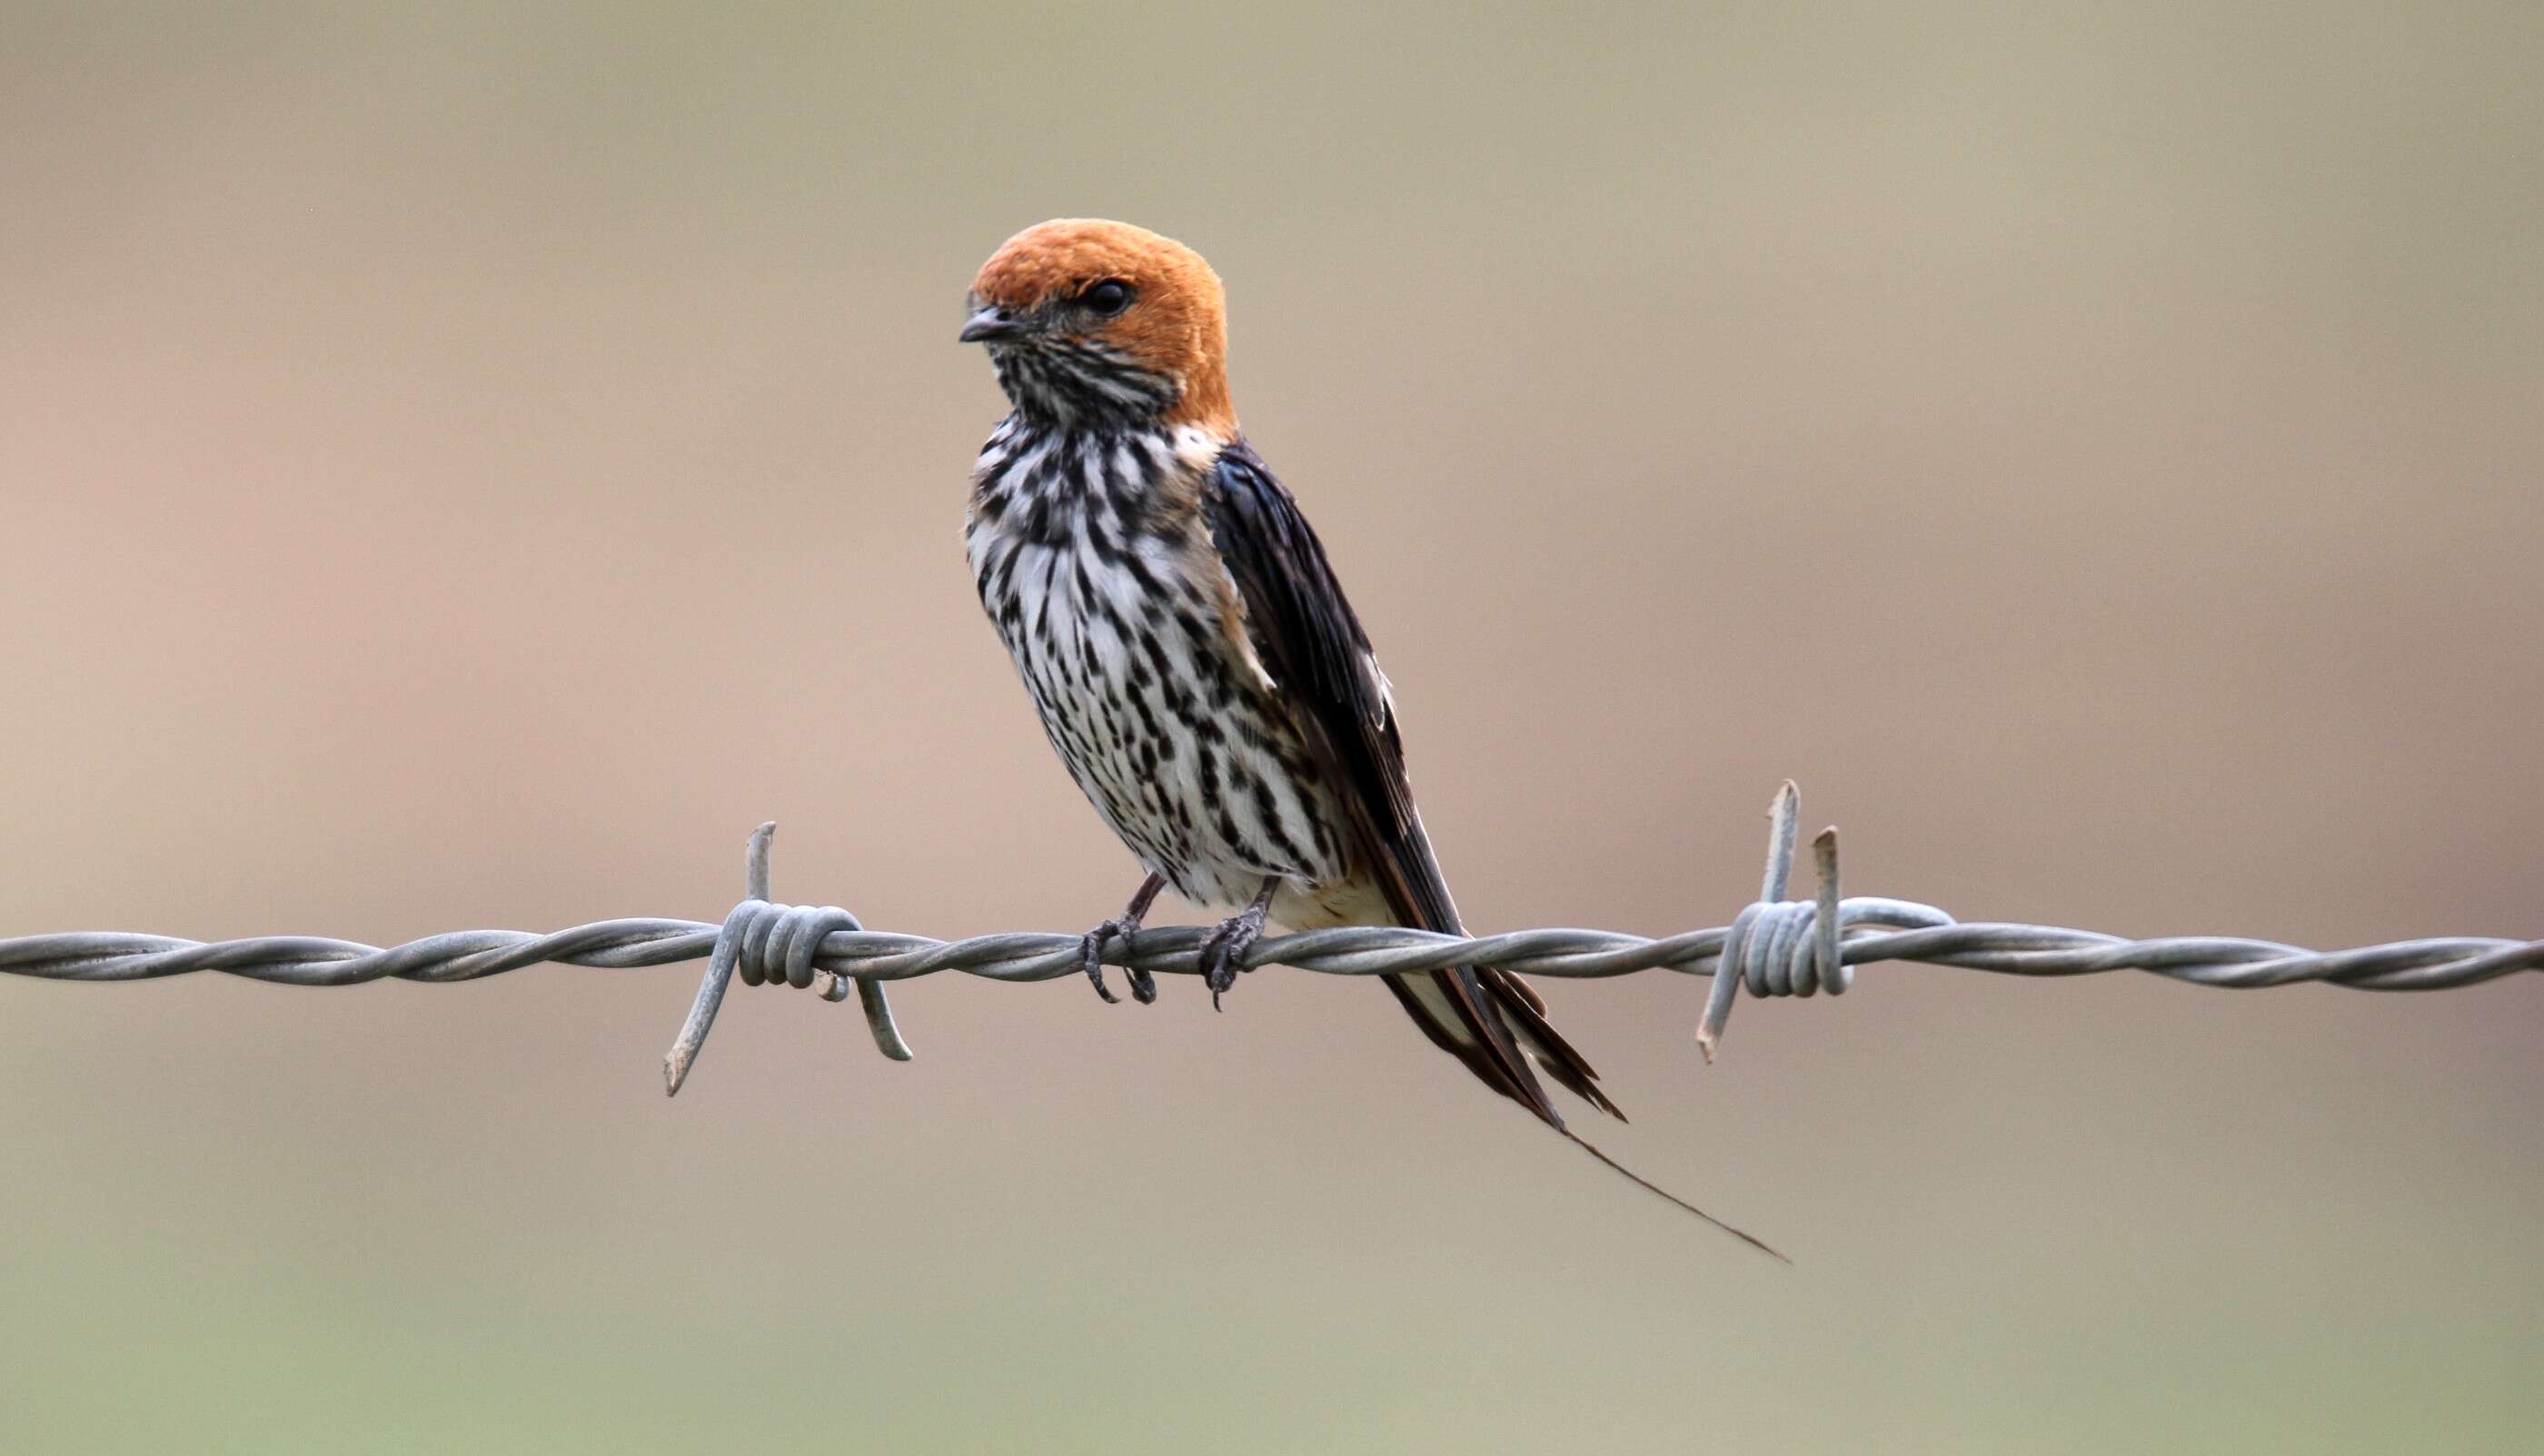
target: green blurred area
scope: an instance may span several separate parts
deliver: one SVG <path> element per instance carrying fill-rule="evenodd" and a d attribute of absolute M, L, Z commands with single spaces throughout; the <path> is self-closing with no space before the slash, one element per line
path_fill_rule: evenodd
<path fill-rule="evenodd" d="M 1319 524 L 1396 684 L 1426 813 L 1471 922 L 1671 931 L 1725 921 L 1755 883 L 1762 806 L 1788 774 L 1848 830 L 1850 886 L 1996 918 L 2339 945 L 2446 933 L 2537 936 L 2544 522 L 2544 29 L 2529 6 L 1333 8 L 1196 15 L 1180 8 L 123 7 L 12 2 L 0 39 L 0 935 L 82 928 L 364 938 L 725 910 L 748 828 L 777 816 L 776 891 L 929 935 L 1082 927 L 1116 908 L 1137 875 L 1050 759 L 960 565 L 963 473 L 1000 407 L 985 362 L 951 342 L 970 271 L 1010 231 L 1055 213 L 1126 216 L 1202 248 L 1230 282 L 1239 411 Z M 939 977 L 897 996 L 919 1060 L 884 1064 L 849 1011 L 743 992 L 677 1103 L 655 1089 L 694 972 L 536 970 L 465 987 L 0 984 L 0 1448 L 13 1452 L 1226 1451 L 2526 1452 L 2544 1442 L 2537 978 L 2431 996 L 2207 992 L 2131 977 L 2041 983 L 1889 967 L 1842 999 L 1744 1007 L 1710 1069 L 1689 1042 L 1703 987 L 1657 974 L 1548 990 L 1635 1120 L 1609 1147 L 1797 1257 L 1786 1270 L 1637 1195 L 1466 1082 L 1369 985 L 1271 971 L 1214 1016 L 1185 983 L 1153 1009 Z"/>

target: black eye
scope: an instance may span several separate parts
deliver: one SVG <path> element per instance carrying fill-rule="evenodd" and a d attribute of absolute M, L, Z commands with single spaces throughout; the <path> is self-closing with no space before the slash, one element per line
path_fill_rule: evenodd
<path fill-rule="evenodd" d="M 1099 315 L 1108 317 L 1119 314 L 1129 306 L 1135 297 L 1134 289 L 1127 283 L 1119 279 L 1106 279 L 1094 283 L 1081 294 L 1080 301 L 1089 309 Z"/>

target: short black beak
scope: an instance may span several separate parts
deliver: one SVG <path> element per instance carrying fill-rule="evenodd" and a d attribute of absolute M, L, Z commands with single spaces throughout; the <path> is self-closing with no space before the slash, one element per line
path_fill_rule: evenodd
<path fill-rule="evenodd" d="M 1026 326 L 1004 307 L 985 307 L 974 313 L 958 335 L 958 343 L 990 343 L 1015 339 L 1026 333 Z"/>

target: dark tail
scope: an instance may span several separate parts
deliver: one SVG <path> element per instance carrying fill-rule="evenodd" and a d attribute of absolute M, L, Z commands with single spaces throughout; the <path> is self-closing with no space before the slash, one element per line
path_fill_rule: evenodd
<path fill-rule="evenodd" d="M 1789 1265 L 1791 1259 L 1753 1235 L 1718 1218 L 1634 1172 L 1568 1127 L 1533 1074 L 1539 1068 L 1601 1110 L 1624 1119 L 1624 1114 L 1595 1085 L 1596 1072 L 1547 1020 L 1543 1003 L 1520 977 L 1495 969 L 1458 969 L 1383 978 L 1433 1042 L 1457 1057 L 1490 1087 L 1526 1107 L 1551 1128 L 1611 1170 L 1649 1192 Z M 1533 1057 L 1520 1050 L 1524 1038 Z"/>
<path fill-rule="evenodd" d="M 1636 1174 L 1567 1127 L 1536 1075 L 1538 1069 L 1596 1108 L 1623 1120 L 1624 1112 L 1596 1086 L 1596 1069 L 1550 1024 L 1542 998 L 1518 975 L 1492 967 L 1455 967 L 1437 971 L 1385 976 L 1385 981 L 1428 1037 L 1497 1092 L 1517 1102 L 1611 1170 L 1658 1197 L 1789 1264 L 1790 1260 L 1759 1239 L 1720 1220 Z M 1464 928 L 1417 816 L 1379 861 L 1379 885 L 1398 924 L 1461 936 Z"/>

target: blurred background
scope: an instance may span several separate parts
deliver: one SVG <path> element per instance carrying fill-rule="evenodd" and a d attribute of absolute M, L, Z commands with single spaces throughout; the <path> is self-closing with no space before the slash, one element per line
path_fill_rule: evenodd
<path fill-rule="evenodd" d="M 969 461 L 1002 408 L 985 359 L 952 342 L 972 270 L 1011 231 L 1055 213 L 1129 217 L 1201 248 L 1230 282 L 1240 413 L 1321 528 L 1398 687 L 1424 808 L 1471 922 L 1670 931 L 1724 922 L 1755 888 L 1767 799 L 1786 775 L 1849 834 L 1849 886 L 1996 918 L 2336 946 L 2443 933 L 2537 937 L 2544 689 L 2544 25 L 2529 6 L 1809 6 L 1193 15 L 1174 7 L 164 7 L 10 2 L 0 14 L 0 929 L 357 937 L 725 912 L 752 825 L 778 818 L 775 891 L 928 935 L 1080 929 L 1116 909 L 1138 875 L 1055 763 L 975 599 L 957 541 Z M 1785 1269 L 1635 1192 L 1472 1085 L 1368 984 L 1277 971 L 1248 978 L 1219 1017 L 1183 978 L 1152 1009 L 944 976 L 896 993 L 919 1059 L 882 1062 L 851 1009 L 746 989 L 676 1103 L 658 1065 L 697 981 L 695 966 L 316 992 L 204 976 L 127 987 L 0 981 L 0 1445 L 31 1452 L 855 1450 L 1766 1452 L 2504 1451 L 2544 1443 L 2542 980 L 2417 996 L 1875 968 L 1845 999 L 1747 1005 L 1710 1069 L 1691 1044 L 1704 983 L 1662 974 L 1547 988 L 1634 1118 L 1610 1149 L 1796 1256 Z"/>

